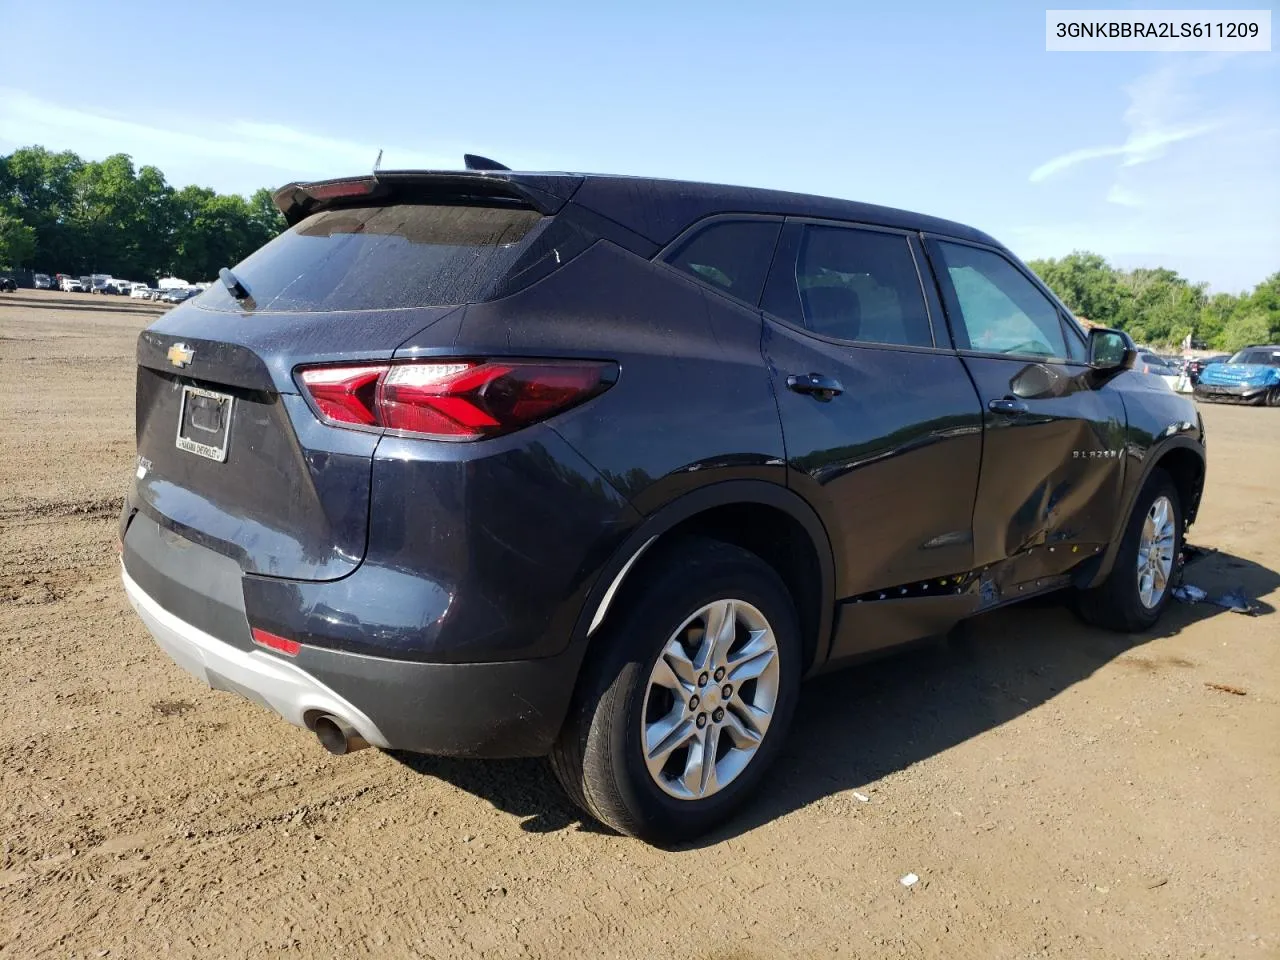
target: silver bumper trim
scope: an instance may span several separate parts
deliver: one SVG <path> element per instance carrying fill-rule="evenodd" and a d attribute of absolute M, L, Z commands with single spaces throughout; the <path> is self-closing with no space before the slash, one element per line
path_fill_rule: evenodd
<path fill-rule="evenodd" d="M 386 749 L 389 745 L 377 726 L 358 708 L 296 665 L 265 652 L 241 650 L 204 632 L 164 609 L 131 578 L 122 563 L 121 572 L 124 588 L 132 605 L 161 648 L 182 668 L 212 688 L 232 691 L 269 708 L 294 725 L 306 728 L 306 715 L 314 713 L 333 714 L 347 721 L 369 744 Z"/>

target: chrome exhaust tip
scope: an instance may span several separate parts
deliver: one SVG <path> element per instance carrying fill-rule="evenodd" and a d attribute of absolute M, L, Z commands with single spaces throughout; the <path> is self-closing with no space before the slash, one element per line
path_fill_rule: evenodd
<path fill-rule="evenodd" d="M 323 714 L 315 719 L 312 729 L 323 747 L 333 755 L 343 756 L 371 745 L 346 721 L 333 715 Z"/>

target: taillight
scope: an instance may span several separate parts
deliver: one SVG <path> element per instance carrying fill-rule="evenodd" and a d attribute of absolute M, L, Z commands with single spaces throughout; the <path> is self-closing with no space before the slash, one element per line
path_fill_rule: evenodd
<path fill-rule="evenodd" d="M 604 391 L 617 379 L 617 367 L 613 363 L 593 361 L 507 360 L 472 360 L 420 361 L 302 368 L 298 376 L 324 420 L 340 425 L 371 426 L 417 435 L 454 439 L 475 439 L 506 433 L 551 417 Z"/>
<path fill-rule="evenodd" d="M 303 371 L 302 378 L 318 408 L 325 417 L 335 421 L 368 425 L 374 425 L 373 402 L 378 380 L 387 367 L 370 365 L 355 367 L 318 367 Z"/>
<path fill-rule="evenodd" d="M 316 200 L 324 200 L 369 195 L 376 185 L 376 181 L 371 178 L 348 180 L 308 185 L 304 186 L 306 193 Z"/>

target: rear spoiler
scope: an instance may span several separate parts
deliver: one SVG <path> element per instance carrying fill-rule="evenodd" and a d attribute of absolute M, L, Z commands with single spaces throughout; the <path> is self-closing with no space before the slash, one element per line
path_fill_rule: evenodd
<path fill-rule="evenodd" d="M 567 174 L 515 173 L 508 171 L 475 170 L 471 171 L 380 171 L 371 175 L 303 183 L 291 183 L 277 190 L 273 196 L 274 203 L 291 227 L 319 210 L 378 202 L 384 203 L 401 198 L 408 202 L 517 206 L 534 210 L 545 215 L 556 214 L 572 196 L 583 181 L 583 177 Z"/>

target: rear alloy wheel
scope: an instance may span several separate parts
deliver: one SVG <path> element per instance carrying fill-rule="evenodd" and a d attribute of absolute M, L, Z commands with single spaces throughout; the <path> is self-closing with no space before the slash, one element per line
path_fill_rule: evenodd
<path fill-rule="evenodd" d="M 1280 407 L 1280 386 L 1273 386 L 1268 391 L 1266 395 L 1265 404 L 1271 407 Z"/>
<path fill-rule="evenodd" d="M 667 794 L 682 800 L 706 798 L 729 786 L 749 765 L 767 732 L 777 703 L 780 676 L 776 637 L 764 615 L 751 604 L 735 599 L 713 601 L 697 612 L 671 636 L 650 671 L 641 721 L 641 737 L 647 768 L 656 785 Z"/>
<path fill-rule="evenodd" d="M 596 637 L 568 718 L 551 756 L 553 769 L 570 796 L 592 816 L 620 832 L 658 843 L 671 843 L 697 836 L 724 822 L 753 792 L 780 748 L 794 710 L 802 665 L 797 618 L 791 597 L 775 571 L 753 553 L 719 541 L 693 537 L 650 552 L 633 588 L 611 613 L 604 629 Z"/>
<path fill-rule="evenodd" d="M 1078 592 L 1076 607 L 1083 619 L 1095 625 L 1123 632 L 1140 632 L 1153 626 L 1170 599 L 1174 567 L 1182 544 L 1183 520 L 1180 498 L 1171 477 L 1161 468 L 1153 471 L 1136 499 L 1111 571 L 1099 586 Z"/>

